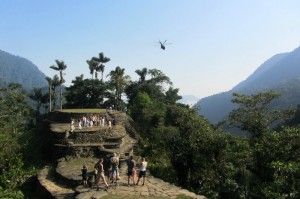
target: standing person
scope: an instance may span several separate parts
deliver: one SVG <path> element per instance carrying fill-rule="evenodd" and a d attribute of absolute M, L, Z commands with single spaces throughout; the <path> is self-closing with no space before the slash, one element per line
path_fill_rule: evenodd
<path fill-rule="evenodd" d="M 102 117 L 101 122 L 102 120 L 101 124 L 103 128 L 105 125 L 105 117 Z"/>
<path fill-rule="evenodd" d="M 74 126 L 75 123 L 73 119 L 71 119 L 70 128 L 70 132 L 73 132 L 75 129 L 75 124 Z"/>
<path fill-rule="evenodd" d="M 87 119 L 84 115 L 82 118 L 84 128 L 85 127 L 87 126 Z"/>
<path fill-rule="evenodd" d="M 82 120 L 80 119 L 78 123 L 78 128 L 81 129 L 82 129 Z"/>
<path fill-rule="evenodd" d="M 112 124 L 111 120 L 108 120 L 108 127 L 111 128 L 112 128 Z"/>
<path fill-rule="evenodd" d="M 98 191 L 99 189 L 100 183 L 100 179 L 102 179 L 106 187 L 105 191 L 106 189 L 107 191 L 108 185 L 105 178 L 104 171 L 103 162 L 103 158 L 99 158 L 101 159 L 96 163 L 95 167 L 95 171 L 97 171 L 96 174 L 96 178 L 95 183 Z"/>
<path fill-rule="evenodd" d="M 132 154 L 127 161 L 127 169 L 128 167 L 127 171 L 128 181 L 128 187 L 130 184 L 130 178 L 132 178 L 133 184 L 134 186 L 135 184 L 135 175 L 136 173 L 135 168 L 136 164 L 134 160 Z"/>
<path fill-rule="evenodd" d="M 143 186 L 145 182 L 146 172 L 147 166 L 147 162 L 146 162 L 144 157 L 143 156 L 142 161 L 140 167 L 140 169 L 137 183 L 135 184 L 138 185 L 140 178 L 144 177 L 143 178 L 143 182 L 142 184 Z"/>
<path fill-rule="evenodd" d="M 111 162 L 112 172 L 111 170 L 112 174 L 112 183 L 116 182 L 119 178 L 119 173 L 118 169 L 119 163 L 119 158 L 116 153 L 113 153 L 113 157 L 111 157 Z"/>
<path fill-rule="evenodd" d="M 88 174 L 87 166 L 84 164 L 82 170 L 81 169 L 82 173 L 82 178 L 83 186 L 86 187 L 87 186 Z"/>

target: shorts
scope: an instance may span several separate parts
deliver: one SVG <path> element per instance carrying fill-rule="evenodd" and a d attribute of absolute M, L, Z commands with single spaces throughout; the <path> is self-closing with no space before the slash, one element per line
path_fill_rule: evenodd
<path fill-rule="evenodd" d="M 88 175 L 83 175 L 82 178 L 83 181 L 87 181 L 88 177 Z"/>
<path fill-rule="evenodd" d="M 134 176 L 136 172 L 135 171 L 133 168 L 132 170 L 128 170 L 127 172 L 127 176 Z"/>
<path fill-rule="evenodd" d="M 139 174 L 139 178 L 144 177 L 146 177 L 146 171 L 140 171 Z"/>

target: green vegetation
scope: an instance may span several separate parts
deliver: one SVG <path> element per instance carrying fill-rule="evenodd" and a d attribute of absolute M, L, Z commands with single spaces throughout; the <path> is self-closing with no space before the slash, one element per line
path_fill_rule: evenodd
<path fill-rule="evenodd" d="M 180 98 L 178 89 L 172 87 L 172 82 L 161 70 L 144 68 L 135 71 L 140 78 L 136 81 L 130 81 L 123 68 L 117 67 L 108 74 L 109 80 L 104 82 L 104 64 L 111 60 L 100 53 L 98 57 L 92 58 L 88 62 L 88 66 L 92 75 L 91 79 L 78 76 L 66 90 L 64 107 L 69 107 L 61 112 L 101 112 L 111 105 L 117 110 L 126 111 L 135 122 L 134 126 L 140 134 L 139 146 L 137 152 L 141 155 L 147 157 L 152 174 L 163 179 L 210 198 L 299 198 L 300 176 L 300 143 L 299 110 L 292 119 L 286 120 L 292 111 L 287 111 L 270 109 L 270 104 L 280 96 L 273 92 L 265 92 L 253 95 L 234 94 L 232 100 L 238 107 L 232 111 L 228 119 L 229 124 L 249 132 L 252 136 L 248 139 L 234 136 L 224 132 L 211 124 L 203 117 L 198 115 L 197 111 L 177 102 Z M 12 85 L 1 90 L 0 99 L 0 173 L 0 197 L 13 198 L 22 198 L 23 194 L 20 190 L 23 184 L 36 170 L 43 158 L 38 143 L 43 143 L 36 132 L 36 126 L 43 116 L 39 111 L 48 106 L 56 107 L 56 87 L 62 83 L 57 75 L 56 80 L 49 78 L 49 96 L 36 89 L 30 96 L 35 102 L 36 115 L 27 103 L 27 97 L 19 85 Z M 94 72 L 101 72 L 101 80 Z M 125 198 L 122 196 L 112 196 L 116 198 Z M 80 110 L 74 108 L 85 108 Z"/>
<path fill-rule="evenodd" d="M 1 108 L 0 116 L 0 198 L 23 198 L 23 194 L 20 189 L 26 180 L 36 172 L 35 166 L 37 166 L 36 162 L 39 161 L 39 148 L 34 133 L 34 129 L 31 124 L 33 116 L 32 112 L 26 101 L 27 97 L 19 84 L 11 84 L 7 88 L 0 89 L 0 110 Z"/>

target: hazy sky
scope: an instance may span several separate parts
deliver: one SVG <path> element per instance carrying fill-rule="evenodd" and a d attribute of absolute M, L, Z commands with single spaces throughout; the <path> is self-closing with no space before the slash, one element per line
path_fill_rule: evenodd
<path fill-rule="evenodd" d="M 53 76 L 55 72 L 48 68 L 53 64 L 55 59 L 63 59 L 68 66 L 66 73 L 67 85 L 76 76 L 83 74 L 90 76 L 86 60 L 102 51 L 111 59 L 106 68 L 106 74 L 117 66 L 124 67 L 129 75 L 135 77 L 134 70 L 144 67 L 160 69 L 170 77 L 176 87 L 180 88 L 181 94 L 191 94 L 201 97 L 228 90 L 252 73 L 260 64 L 273 55 L 282 52 L 290 51 L 300 45 L 300 0 L 293 0 L 233 0 L 144 0 L 48 0 L 0 0 L 0 49 L 27 58 L 37 65 L 47 76 Z M 157 45 L 158 40 L 166 40 L 172 42 L 164 52 Z"/>

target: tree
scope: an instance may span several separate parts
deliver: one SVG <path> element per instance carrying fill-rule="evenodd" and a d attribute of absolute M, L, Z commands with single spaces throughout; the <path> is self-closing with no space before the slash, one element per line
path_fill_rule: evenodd
<path fill-rule="evenodd" d="M 107 85 L 99 80 L 97 79 L 84 79 L 83 75 L 77 77 L 72 81 L 72 85 L 66 88 L 67 91 L 66 96 L 67 104 L 66 102 L 66 107 L 73 108 L 99 108 L 103 106 L 104 97 L 107 96 Z"/>
<path fill-rule="evenodd" d="M 49 112 L 53 111 L 52 110 L 52 79 L 49 77 L 47 77 L 45 78 L 48 84 L 48 89 L 49 103 Z"/>
<path fill-rule="evenodd" d="M 49 104 L 49 112 L 53 111 L 52 110 L 52 107 L 55 109 L 56 105 L 56 90 L 57 86 L 61 85 L 60 84 L 60 81 L 58 76 L 56 75 L 55 74 L 53 78 L 49 77 L 44 78 L 47 80 L 48 84 L 48 88 Z M 52 102 L 53 102 L 53 106 L 52 106 Z"/>
<path fill-rule="evenodd" d="M 40 109 L 42 105 L 43 104 L 47 103 L 48 97 L 49 97 L 48 94 L 44 94 L 42 88 L 34 88 L 31 94 L 29 94 L 29 96 L 32 100 L 36 102 L 36 119 L 38 119 L 40 114 Z"/>
<path fill-rule="evenodd" d="M 96 72 L 101 72 L 101 80 L 103 83 L 103 75 L 105 66 L 104 64 L 110 61 L 110 58 L 106 57 L 105 57 L 103 52 L 101 52 L 98 57 L 94 57 L 91 59 L 99 64 L 95 67 Z"/>
<path fill-rule="evenodd" d="M 272 91 L 262 92 L 257 94 L 247 95 L 240 94 L 236 93 L 233 94 L 232 102 L 240 106 L 229 114 L 229 124 L 231 125 L 247 131 L 251 134 L 251 137 L 255 139 L 259 139 L 262 135 L 269 131 L 270 127 L 276 122 L 280 121 L 285 118 L 291 113 L 290 111 L 274 110 L 270 109 L 270 105 L 272 101 L 279 97 L 279 94 Z"/>
<path fill-rule="evenodd" d="M 174 104 L 179 100 L 183 98 L 178 94 L 179 90 L 178 88 L 169 87 L 168 91 L 166 93 L 166 99 L 167 103 L 168 103 Z"/>
<path fill-rule="evenodd" d="M 114 70 L 109 73 L 110 80 L 108 84 L 109 84 L 112 89 L 113 93 L 113 97 L 112 95 L 113 100 L 115 103 L 115 108 L 118 110 L 123 110 L 125 107 L 124 103 L 122 99 L 122 95 L 124 92 L 127 85 L 128 85 L 130 81 L 130 77 L 127 75 L 125 75 L 125 69 L 118 66 Z"/>
<path fill-rule="evenodd" d="M 146 77 L 148 73 L 148 69 L 146 68 L 142 68 L 144 69 L 139 70 L 141 69 L 135 71 L 139 76 L 139 81 L 142 83 L 144 83 L 146 79 Z"/>
<path fill-rule="evenodd" d="M 60 83 L 60 109 L 62 109 L 62 86 L 65 81 L 63 77 L 63 72 L 67 67 L 67 66 L 64 62 L 64 61 L 55 60 L 56 64 L 56 66 L 53 65 L 49 67 L 54 70 L 59 71 L 60 77 L 59 81 Z"/>
<path fill-rule="evenodd" d="M 88 60 L 86 61 L 89 67 L 90 73 L 92 75 L 92 79 L 93 79 L 95 71 L 96 71 L 95 77 L 97 80 L 97 74 L 98 64 L 95 60 L 91 59 L 92 60 Z"/>
<path fill-rule="evenodd" d="M 26 179 L 28 174 L 26 174 L 23 167 L 23 163 L 22 156 L 24 144 L 24 137 L 22 137 L 26 131 L 26 126 L 31 119 L 30 117 L 31 113 L 30 108 L 26 101 L 27 97 L 23 90 L 21 86 L 17 84 L 11 84 L 6 88 L 0 89 L 0 159 L 0 198 L 23 198 L 21 192 L 17 191 Z"/>
<path fill-rule="evenodd" d="M 128 98 L 129 104 L 133 104 L 130 102 L 136 97 L 139 92 L 143 92 L 148 94 L 151 98 L 155 98 L 157 100 L 165 100 L 164 87 L 164 86 L 168 85 L 172 85 L 172 83 L 169 78 L 163 73 L 159 70 L 155 69 L 150 69 L 144 68 L 140 70 L 136 70 L 136 73 L 140 76 L 138 81 L 132 82 L 125 90 L 126 93 Z M 147 79 L 148 75 L 150 77 Z"/>

